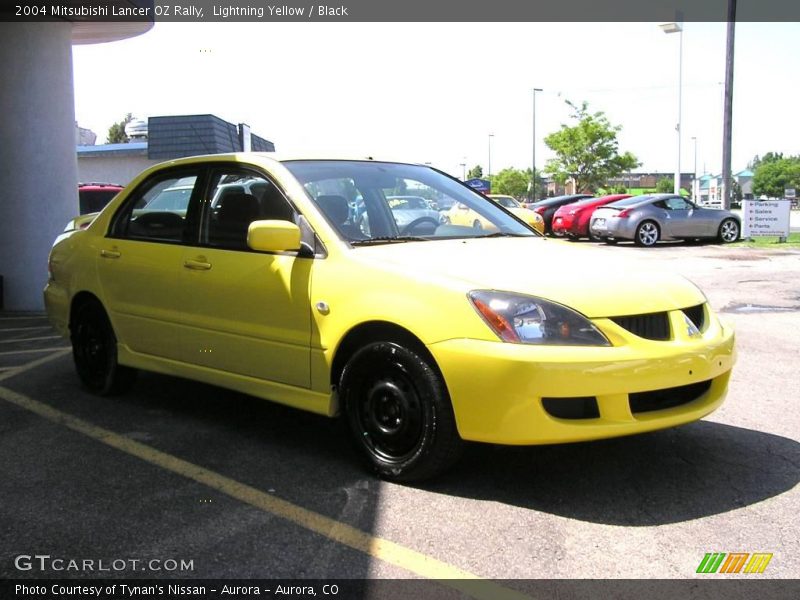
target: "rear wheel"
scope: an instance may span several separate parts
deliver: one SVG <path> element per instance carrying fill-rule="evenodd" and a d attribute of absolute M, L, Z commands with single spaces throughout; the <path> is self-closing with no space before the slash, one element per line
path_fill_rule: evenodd
<path fill-rule="evenodd" d="M 371 470 L 386 479 L 400 481 L 420 480 L 434 476 L 451 466 L 460 456 L 463 444 L 458 434 L 447 390 L 441 378 L 428 362 L 413 350 L 392 342 L 378 342 L 367 345 L 354 354 L 343 370 L 339 389 L 348 426 L 352 439 Z"/>
<path fill-rule="evenodd" d="M 721 222 L 718 232 L 718 238 L 721 243 L 731 243 L 738 240 L 740 230 L 738 222 L 732 218 L 727 218 Z"/>
<path fill-rule="evenodd" d="M 657 224 L 652 221 L 644 221 L 638 225 L 634 238 L 636 245 L 644 247 L 650 247 L 656 244 L 660 236 L 660 232 Z"/>
<path fill-rule="evenodd" d="M 104 396 L 118 394 L 127 390 L 135 382 L 136 370 L 117 364 L 117 341 L 110 322 L 104 309 L 98 301 L 87 301 L 77 307 L 71 321 L 71 338 L 74 361 L 78 375 L 86 388 L 93 393 Z"/>

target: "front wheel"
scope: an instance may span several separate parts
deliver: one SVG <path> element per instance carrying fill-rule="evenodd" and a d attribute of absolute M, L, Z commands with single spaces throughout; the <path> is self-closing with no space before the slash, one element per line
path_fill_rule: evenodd
<path fill-rule="evenodd" d="M 654 221 L 644 221 L 636 229 L 634 240 L 637 246 L 650 247 L 655 245 L 659 238 L 660 234 L 658 226 Z"/>
<path fill-rule="evenodd" d="M 76 370 L 83 384 L 90 392 L 104 396 L 118 394 L 125 391 L 133 384 L 136 374 L 136 370 L 117 364 L 117 341 L 110 322 L 102 306 L 96 301 L 88 301 L 78 306 L 71 322 L 71 340 Z"/>
<path fill-rule="evenodd" d="M 358 450 L 373 472 L 388 480 L 403 481 L 420 480 L 434 476 L 451 466 L 460 456 L 463 443 L 458 434 L 447 390 L 441 378 L 428 362 L 417 353 L 394 342 L 376 342 L 363 347 L 352 357 L 343 370 L 339 390 L 350 434 Z"/>
<path fill-rule="evenodd" d="M 739 223 L 734 219 L 728 218 L 723 220 L 719 227 L 718 238 L 721 243 L 731 243 L 737 241 L 739 237 Z"/>

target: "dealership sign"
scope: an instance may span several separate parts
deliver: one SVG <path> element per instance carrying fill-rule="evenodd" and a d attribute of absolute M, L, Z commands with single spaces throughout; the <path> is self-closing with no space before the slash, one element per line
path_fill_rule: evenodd
<path fill-rule="evenodd" d="M 491 182 L 488 180 L 475 178 L 465 181 L 464 183 L 475 190 L 485 194 L 491 192 Z"/>
<path fill-rule="evenodd" d="M 763 236 L 769 236 L 788 237 L 790 230 L 790 216 L 791 200 L 743 200 L 743 237 L 747 238 Z"/>

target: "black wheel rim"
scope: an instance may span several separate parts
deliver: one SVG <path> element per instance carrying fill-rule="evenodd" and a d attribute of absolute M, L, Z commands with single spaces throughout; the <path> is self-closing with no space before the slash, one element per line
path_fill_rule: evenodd
<path fill-rule="evenodd" d="M 95 315 L 91 315 L 79 322 L 76 328 L 74 339 L 74 357 L 80 372 L 86 382 L 93 387 L 101 387 L 104 383 L 108 373 L 110 361 L 110 343 L 106 325 Z"/>
<path fill-rule="evenodd" d="M 383 461 L 391 463 L 401 462 L 412 456 L 418 448 L 422 439 L 425 419 L 423 406 L 416 388 L 408 377 L 399 369 L 393 369 L 384 373 L 365 379 L 356 399 L 355 421 L 361 441 L 372 455 Z"/>

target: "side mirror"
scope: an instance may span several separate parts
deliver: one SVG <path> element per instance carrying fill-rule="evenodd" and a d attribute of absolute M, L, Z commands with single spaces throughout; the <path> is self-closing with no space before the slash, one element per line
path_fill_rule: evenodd
<path fill-rule="evenodd" d="M 298 251 L 301 247 L 301 232 L 298 226 L 292 222 L 281 220 L 261 220 L 252 222 L 249 226 L 247 240 L 248 247 L 256 251 L 271 252 Z"/>

